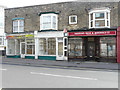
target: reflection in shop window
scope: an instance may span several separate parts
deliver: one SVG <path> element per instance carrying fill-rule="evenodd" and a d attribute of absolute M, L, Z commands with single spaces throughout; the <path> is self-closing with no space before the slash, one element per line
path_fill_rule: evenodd
<path fill-rule="evenodd" d="M 100 55 L 102 56 L 115 57 L 116 55 L 116 38 L 114 37 L 101 37 L 100 40 L 100 48 L 101 46 L 100 51 Z"/>

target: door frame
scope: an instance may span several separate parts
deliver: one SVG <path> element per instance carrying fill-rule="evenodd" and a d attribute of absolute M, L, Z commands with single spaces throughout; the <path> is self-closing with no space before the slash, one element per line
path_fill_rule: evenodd
<path fill-rule="evenodd" d="M 57 38 L 56 39 L 56 60 L 64 60 L 64 40 L 63 42 L 64 38 L 62 37 Z M 58 46 L 61 41 L 63 44 L 63 49 L 62 47 L 63 51 L 63 55 L 59 55 L 59 47 Z M 61 38 L 63 39 L 61 40 L 58 39 Z"/>

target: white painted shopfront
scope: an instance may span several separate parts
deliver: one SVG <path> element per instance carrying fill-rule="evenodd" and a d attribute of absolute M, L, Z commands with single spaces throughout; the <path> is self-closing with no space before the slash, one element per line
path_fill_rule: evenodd
<path fill-rule="evenodd" d="M 64 56 L 65 48 L 64 50 L 65 45 L 64 38 L 65 40 L 63 31 L 43 31 L 37 32 L 39 31 L 34 31 L 34 33 L 18 34 L 11 34 L 7 35 L 7 51 L 6 53 L 8 57 L 23 58 L 37 59 L 44 60 L 67 60 L 67 57 Z"/>

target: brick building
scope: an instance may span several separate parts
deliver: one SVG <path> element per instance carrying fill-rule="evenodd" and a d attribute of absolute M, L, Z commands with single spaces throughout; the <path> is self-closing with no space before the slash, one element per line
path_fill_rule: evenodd
<path fill-rule="evenodd" d="M 120 3 L 118 2 L 79 2 L 75 1 L 77 2 L 67 2 L 50 4 L 42 5 L 31 6 L 15 8 L 9 8 L 5 9 L 5 31 L 7 34 L 7 57 L 22 58 L 31 58 L 49 60 L 93 60 L 102 61 L 113 62 L 117 62 L 117 57 L 120 52 L 116 52 L 119 51 L 117 47 L 117 41 L 119 38 L 117 39 L 117 29 L 120 24 L 120 17 L 118 13 L 120 12 Z"/>

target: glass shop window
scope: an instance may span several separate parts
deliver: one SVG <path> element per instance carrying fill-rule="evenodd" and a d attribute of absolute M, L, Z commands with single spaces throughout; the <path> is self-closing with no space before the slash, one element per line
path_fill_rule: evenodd
<path fill-rule="evenodd" d="M 27 54 L 33 54 L 31 55 L 35 54 L 35 43 L 33 39 L 28 39 L 26 40 L 27 44 Z"/>
<path fill-rule="evenodd" d="M 116 55 L 116 38 L 114 37 L 101 37 L 100 40 L 100 55 L 102 56 L 111 57 L 115 57 Z"/>
<path fill-rule="evenodd" d="M 15 51 L 16 49 L 16 54 L 19 55 L 20 53 L 20 40 L 19 39 L 15 41 L 16 48 Z"/>
<path fill-rule="evenodd" d="M 39 54 L 42 55 L 46 55 L 47 53 L 46 46 L 47 48 L 46 43 L 46 39 L 45 38 L 41 38 L 40 40 L 39 38 Z"/>
<path fill-rule="evenodd" d="M 54 38 L 47 38 L 49 39 L 45 38 L 40 38 L 39 41 L 39 55 L 56 55 L 56 39 Z"/>
<path fill-rule="evenodd" d="M 14 39 L 10 39 L 9 41 L 8 39 L 8 45 L 7 43 L 8 47 L 8 54 L 10 54 L 14 55 L 15 53 L 15 40 Z"/>
<path fill-rule="evenodd" d="M 56 39 L 54 38 L 49 38 L 48 41 L 48 55 L 56 55 Z"/>
<path fill-rule="evenodd" d="M 83 48 L 83 43 L 82 38 L 70 38 L 68 43 L 70 44 L 68 44 L 69 56 L 74 56 L 72 57 L 77 56 L 82 56 L 83 52 L 82 54 Z"/>
<path fill-rule="evenodd" d="M 3 45 L 3 41 L 1 36 L 0 39 L 0 45 Z"/>

